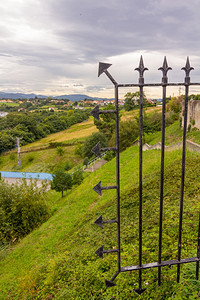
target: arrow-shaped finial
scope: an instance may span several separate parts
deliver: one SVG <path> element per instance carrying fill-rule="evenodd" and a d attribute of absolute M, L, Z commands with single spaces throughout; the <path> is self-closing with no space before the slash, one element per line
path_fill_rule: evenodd
<path fill-rule="evenodd" d="M 103 258 L 103 249 L 104 245 L 103 245 L 94 253 L 96 254 L 101 258 Z"/>
<path fill-rule="evenodd" d="M 102 194 L 101 189 L 102 191 L 101 186 L 101 181 L 92 189 L 99 194 L 101 197 Z"/>
<path fill-rule="evenodd" d="M 101 214 L 100 218 L 99 216 L 94 223 L 98 226 L 102 228 L 103 228 L 103 219 Z"/>
<path fill-rule="evenodd" d="M 141 295 L 146 289 L 147 288 L 142 288 L 144 289 L 141 288 L 133 290 L 139 295 Z"/>
<path fill-rule="evenodd" d="M 99 141 L 92 149 L 91 151 L 96 155 L 96 156 L 101 157 L 101 146 Z"/>
<path fill-rule="evenodd" d="M 90 113 L 91 115 L 99 121 L 99 106 L 97 105 Z"/>
<path fill-rule="evenodd" d="M 112 287 L 117 285 L 115 283 L 111 281 L 105 280 L 106 288 Z"/>
<path fill-rule="evenodd" d="M 138 71 L 141 78 L 143 77 L 144 70 L 145 71 L 149 69 L 145 67 L 144 68 L 143 58 L 141 54 L 139 66 L 140 67 L 134 69 Z"/>
<path fill-rule="evenodd" d="M 189 74 L 191 70 L 194 70 L 194 68 L 190 66 L 189 57 L 187 57 L 186 63 L 185 67 L 182 68 L 182 70 L 184 70 L 186 74 L 186 77 L 189 77 Z"/>
<path fill-rule="evenodd" d="M 100 62 L 99 64 L 98 77 L 109 68 L 112 64 L 104 63 Z"/>

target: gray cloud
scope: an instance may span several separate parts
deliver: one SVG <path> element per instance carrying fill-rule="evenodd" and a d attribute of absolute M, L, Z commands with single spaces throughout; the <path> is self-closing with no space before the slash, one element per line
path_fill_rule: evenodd
<path fill-rule="evenodd" d="M 51 0 L 42 1 L 26 0 L 17 2 L 12 0 L 0 4 L 1 14 L 0 26 L 1 46 L 0 62 L 1 86 L 2 91 L 9 88 L 14 91 L 16 87 L 26 89 L 33 92 L 57 91 L 70 93 L 74 88 L 84 90 L 90 93 L 99 93 L 107 97 L 106 92 L 111 93 L 110 84 L 106 78 L 96 79 L 98 61 L 108 61 L 112 63 L 112 72 L 120 80 L 128 80 L 137 79 L 137 74 L 133 75 L 133 68 L 137 66 L 140 54 L 144 55 L 145 63 L 150 65 L 152 71 L 146 76 L 153 79 L 160 78 L 160 74 L 157 69 L 162 63 L 164 54 L 168 56 L 170 62 L 174 64 L 173 69 L 180 68 L 184 65 L 186 56 L 190 55 L 194 64 L 200 67 L 199 51 L 200 47 L 200 38 L 199 16 L 200 2 L 196 0 L 189 1 L 183 0 L 150 0 L 127 0 L 123 1 L 115 0 L 102 0 L 98 2 L 90 0 L 59 0 L 55 1 Z M 197 77 L 200 72 L 195 72 Z M 82 82 L 81 86 L 76 82 Z M 177 77 L 172 74 L 172 78 Z"/>

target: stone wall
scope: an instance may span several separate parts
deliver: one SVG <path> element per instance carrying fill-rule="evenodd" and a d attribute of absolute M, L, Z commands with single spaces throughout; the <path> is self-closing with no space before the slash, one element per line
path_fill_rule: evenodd
<path fill-rule="evenodd" d="M 191 128 L 195 127 L 199 129 L 200 131 L 200 101 L 198 100 L 190 100 L 188 103 L 188 113 L 187 128 L 191 123 Z M 184 116 L 183 118 L 184 106 L 184 101 L 182 104 L 182 126 L 183 128 Z"/>
<path fill-rule="evenodd" d="M 192 151 L 200 152 L 200 145 L 189 140 L 186 140 L 186 144 L 187 150 Z M 157 150 L 161 149 L 161 143 L 159 142 L 156 144 L 152 145 L 144 144 L 143 147 L 143 151 L 152 150 L 157 149 Z M 169 146 L 165 146 L 165 150 L 176 150 L 182 148 L 182 142 L 178 142 L 178 143 L 173 144 Z"/>

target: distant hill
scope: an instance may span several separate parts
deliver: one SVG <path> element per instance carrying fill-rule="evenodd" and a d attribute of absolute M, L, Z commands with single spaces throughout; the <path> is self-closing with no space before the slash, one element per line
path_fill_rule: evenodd
<path fill-rule="evenodd" d="M 31 98 L 34 99 L 35 97 L 42 98 L 46 98 L 49 96 L 43 95 L 38 95 L 33 93 L 29 94 L 19 93 L 10 93 L 0 92 L 0 99 L 20 99 L 18 98 L 24 99 L 22 98 L 31 99 Z M 108 100 L 108 98 L 105 98 L 91 97 L 87 95 L 81 94 L 71 94 L 69 95 L 64 95 L 56 96 L 52 96 L 53 99 L 69 99 L 69 100 L 74 102 L 76 101 L 88 99 L 99 100 Z M 113 97 L 112 99 L 114 99 Z M 109 100 L 111 100 L 110 98 Z"/>

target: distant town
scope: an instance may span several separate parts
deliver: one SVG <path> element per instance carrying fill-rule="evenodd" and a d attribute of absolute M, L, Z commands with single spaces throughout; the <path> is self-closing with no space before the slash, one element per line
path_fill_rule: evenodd
<path fill-rule="evenodd" d="M 70 108 L 84 110 L 82 109 L 92 107 L 97 105 L 102 106 L 106 106 L 110 104 L 112 105 L 116 104 L 114 99 L 106 99 L 86 97 L 83 100 L 82 98 L 87 95 L 79 95 L 80 100 L 71 100 L 66 98 L 66 95 L 62 98 L 57 98 L 49 96 L 45 98 L 35 96 L 34 98 L 19 98 L 15 99 L 3 98 L 0 99 L 0 117 L 4 117 L 8 112 L 16 111 L 20 112 L 21 111 L 28 111 L 43 110 L 43 109 L 51 111 L 63 109 L 69 110 Z M 150 105 L 160 105 L 163 99 L 146 99 L 146 102 Z M 125 99 L 119 99 L 119 106 L 124 107 Z M 74 99 L 79 99 L 78 98 L 78 95 L 74 95 Z M 137 103 L 138 99 L 135 99 L 135 103 Z M 73 99 L 71 94 L 69 98 Z"/>

